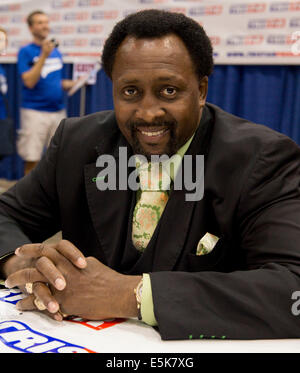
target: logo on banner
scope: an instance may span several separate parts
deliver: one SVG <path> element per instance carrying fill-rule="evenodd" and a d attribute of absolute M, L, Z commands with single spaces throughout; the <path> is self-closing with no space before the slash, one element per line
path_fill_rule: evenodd
<path fill-rule="evenodd" d="M 78 5 L 78 6 L 83 7 L 95 6 L 99 6 L 103 5 L 104 1 L 105 0 L 79 0 Z"/>
<path fill-rule="evenodd" d="M 24 23 L 25 19 L 26 18 L 22 15 L 15 15 L 11 17 L 11 22 L 14 23 Z"/>
<path fill-rule="evenodd" d="M 69 12 L 71 13 L 66 13 L 63 18 L 67 21 L 77 21 L 88 20 L 89 16 L 89 13 L 87 12 Z"/>
<path fill-rule="evenodd" d="M 172 7 L 168 7 L 166 8 L 165 7 L 161 8 L 162 10 L 175 13 L 181 13 L 185 15 L 186 15 L 187 11 L 187 8 Z"/>
<path fill-rule="evenodd" d="M 56 34 L 71 34 L 75 33 L 76 29 L 75 26 L 71 26 L 72 25 L 68 26 L 59 26 L 51 27 L 51 33 Z"/>
<path fill-rule="evenodd" d="M 269 35 L 266 39 L 266 40 L 268 44 L 285 45 L 289 45 L 294 43 L 293 36 L 291 35 L 280 34 L 276 35 Z"/>
<path fill-rule="evenodd" d="M 114 10 L 110 11 L 97 11 L 92 13 L 92 19 L 95 20 L 110 19 L 114 19 L 118 17 L 119 13 L 117 10 Z"/>
<path fill-rule="evenodd" d="M 77 27 L 77 32 L 80 33 L 89 33 L 98 34 L 102 32 L 103 30 L 103 25 L 82 25 Z"/>
<path fill-rule="evenodd" d="M 250 20 L 248 23 L 248 28 L 253 29 L 264 29 L 277 28 L 281 28 L 285 27 L 286 23 L 286 18 L 273 18 L 269 19 L 260 19 Z"/>
<path fill-rule="evenodd" d="M 223 6 L 221 5 L 217 5 L 213 6 L 205 6 L 194 8 L 190 8 L 189 11 L 189 15 L 198 17 L 196 16 L 214 15 L 218 15 L 222 14 L 223 10 Z"/>
<path fill-rule="evenodd" d="M 213 46 L 220 45 L 221 41 L 221 38 L 218 36 L 211 36 L 209 37 L 211 42 Z"/>
<path fill-rule="evenodd" d="M 61 14 L 57 12 L 55 13 L 49 13 L 48 15 L 50 23 L 53 22 L 57 22 L 61 21 Z"/>
<path fill-rule="evenodd" d="M 52 0 L 52 4 L 51 2 L 52 8 L 70 8 L 71 8 L 75 6 L 75 0 Z"/>
<path fill-rule="evenodd" d="M 21 9 L 21 4 L 12 4 L 10 5 L 6 5 L 0 6 L 0 12 L 7 12 L 20 11 Z"/>
<path fill-rule="evenodd" d="M 266 9 L 267 4 L 265 3 L 258 3 L 252 4 L 254 3 L 250 4 L 239 4 L 230 6 L 229 11 L 230 14 L 238 14 L 255 13 L 264 12 Z"/>
<path fill-rule="evenodd" d="M 292 18 L 290 21 L 290 27 L 300 27 L 300 18 Z"/>
<path fill-rule="evenodd" d="M 166 3 L 170 0 L 139 0 L 139 3 L 144 4 L 161 4 Z"/>
<path fill-rule="evenodd" d="M 63 39 L 62 45 L 65 47 L 84 47 L 88 45 L 88 39 L 65 39 L 64 41 Z"/>
<path fill-rule="evenodd" d="M 272 12 L 277 11 L 281 12 L 290 11 L 299 11 L 300 9 L 300 1 L 298 1 L 294 2 L 291 1 L 287 2 L 281 2 L 271 3 L 270 6 L 270 11 Z"/>
<path fill-rule="evenodd" d="M 93 353 L 95 352 L 81 346 L 70 343 L 47 335 L 34 330 L 24 323 L 14 320 L 8 321 L 0 322 L 0 341 L 10 348 L 26 353 Z"/>
<path fill-rule="evenodd" d="M 98 39 L 91 39 L 90 42 L 90 46 L 96 47 L 100 49 L 101 48 L 103 47 L 106 39 L 100 38 L 96 38 Z"/>
<path fill-rule="evenodd" d="M 226 40 L 226 44 L 229 45 L 256 45 L 261 44 L 264 40 L 264 36 L 262 35 L 236 35 L 230 37 Z"/>

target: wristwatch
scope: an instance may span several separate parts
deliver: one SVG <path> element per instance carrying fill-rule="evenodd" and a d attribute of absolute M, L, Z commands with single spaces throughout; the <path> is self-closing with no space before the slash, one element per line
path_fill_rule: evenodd
<path fill-rule="evenodd" d="M 138 313 L 138 320 L 142 320 L 141 311 L 142 292 L 143 288 L 143 277 L 140 282 L 139 282 L 137 286 L 134 290 L 135 297 L 136 297 Z"/>

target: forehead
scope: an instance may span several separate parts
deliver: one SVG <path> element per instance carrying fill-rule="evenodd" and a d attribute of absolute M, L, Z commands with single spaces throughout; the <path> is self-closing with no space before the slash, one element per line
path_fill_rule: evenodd
<path fill-rule="evenodd" d="M 42 22 L 48 21 L 48 16 L 45 14 L 35 14 L 32 18 L 32 24 Z"/>
<path fill-rule="evenodd" d="M 158 38 L 144 39 L 138 39 L 134 37 L 127 37 L 120 46 L 117 51 L 112 71 L 112 78 L 114 82 L 129 75 L 133 77 L 137 75 L 146 73 L 150 71 L 154 76 L 157 71 L 163 71 L 175 74 L 184 75 L 195 74 L 195 68 L 189 53 L 183 41 L 177 36 L 172 34 Z"/>

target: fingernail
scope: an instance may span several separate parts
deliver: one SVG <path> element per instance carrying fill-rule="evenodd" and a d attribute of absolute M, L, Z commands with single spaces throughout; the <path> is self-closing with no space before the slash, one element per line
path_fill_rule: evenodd
<path fill-rule="evenodd" d="M 6 280 L 4 284 L 6 288 L 10 288 L 9 282 Z"/>
<path fill-rule="evenodd" d="M 20 247 L 15 250 L 15 255 L 18 255 L 20 251 Z"/>
<path fill-rule="evenodd" d="M 55 320 L 60 321 L 64 320 L 63 319 L 61 315 L 59 314 L 55 314 L 57 315 L 54 315 Z"/>
<path fill-rule="evenodd" d="M 58 278 L 55 282 L 55 287 L 59 290 L 63 290 L 65 286 L 66 285 L 64 280 L 60 278 Z"/>
<path fill-rule="evenodd" d="M 77 260 L 77 264 L 81 267 L 85 267 L 86 265 L 86 260 L 81 257 L 80 256 Z"/>
<path fill-rule="evenodd" d="M 48 307 L 47 307 L 49 311 L 49 312 L 53 313 L 57 312 L 59 307 L 58 308 L 58 304 L 53 301 L 52 301 L 48 303 Z"/>

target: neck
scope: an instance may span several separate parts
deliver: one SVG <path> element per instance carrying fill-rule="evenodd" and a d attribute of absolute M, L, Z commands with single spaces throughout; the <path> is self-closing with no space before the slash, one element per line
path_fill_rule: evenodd
<path fill-rule="evenodd" d="M 42 38 L 35 36 L 33 38 L 33 43 L 38 45 L 41 46 L 43 42 L 45 39 L 46 38 Z"/>

